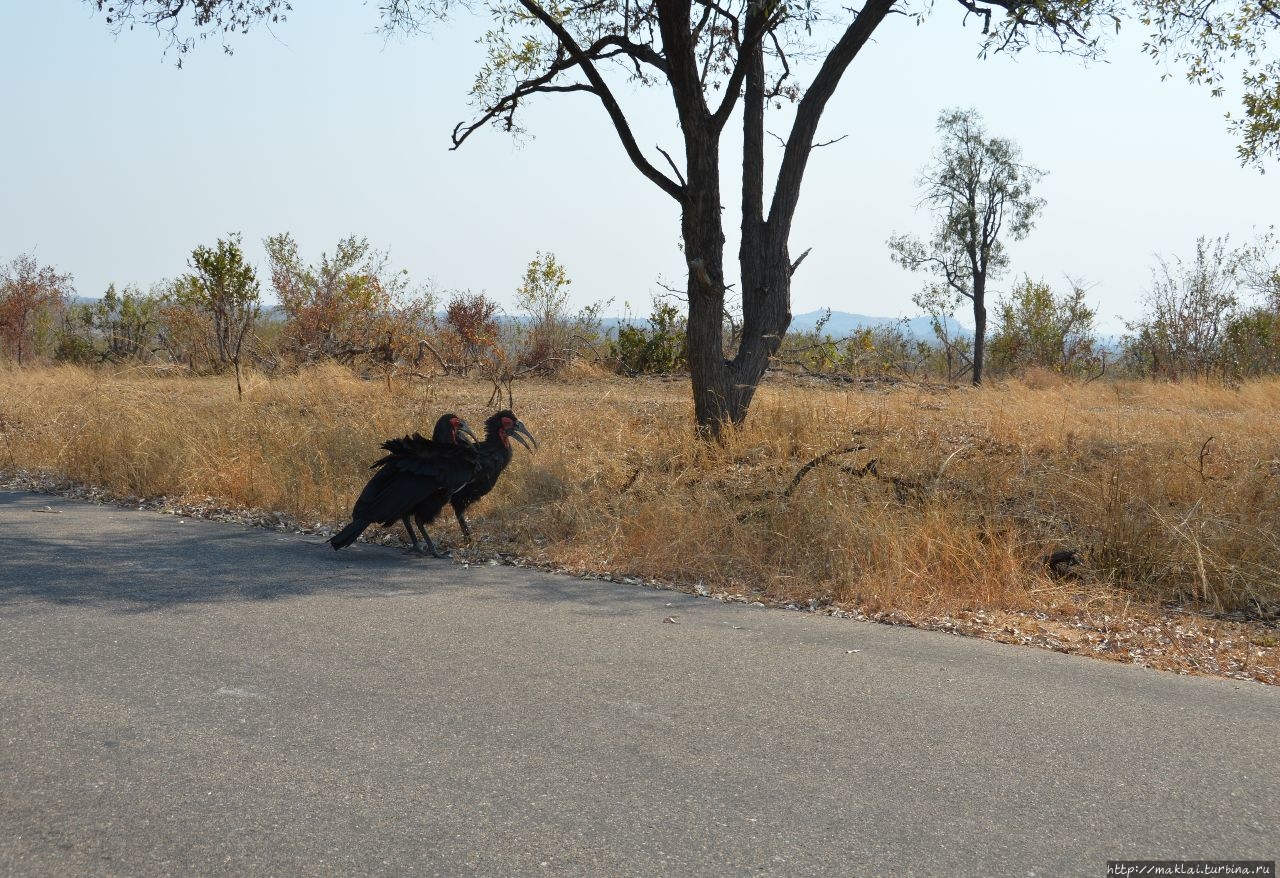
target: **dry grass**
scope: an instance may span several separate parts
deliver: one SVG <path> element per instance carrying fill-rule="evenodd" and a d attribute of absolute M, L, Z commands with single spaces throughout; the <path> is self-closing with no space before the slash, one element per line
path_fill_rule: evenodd
<path fill-rule="evenodd" d="M 1151 612 L 1170 604 L 1212 612 L 1267 616 L 1280 604 L 1280 380 L 1258 381 L 1236 389 L 1204 384 L 1073 383 L 1045 375 L 977 390 L 918 386 L 864 389 L 774 381 L 762 387 L 747 425 L 716 447 L 693 440 L 686 382 L 600 377 L 516 385 L 516 409 L 544 446 L 536 457 L 521 451 L 496 491 L 477 508 L 476 522 L 489 547 L 571 570 L 620 572 L 784 602 L 813 600 L 912 619 L 967 618 L 981 611 L 1076 619 L 1130 605 Z M 485 416 L 489 387 L 457 379 L 390 387 L 327 366 L 277 380 L 251 376 L 241 404 L 229 380 L 61 369 L 8 371 L 0 413 L 0 469 L 51 472 L 122 495 L 204 499 L 283 512 L 306 522 L 342 523 L 383 438 L 429 427 L 440 412 L 452 408 L 477 425 Z M 1042 558 L 1063 547 L 1079 549 L 1082 562 L 1069 580 L 1050 579 Z M 825 451 L 857 444 L 866 448 L 814 466 L 787 495 L 800 468 Z M 436 525 L 447 544 L 456 538 L 453 523 Z M 858 472 L 873 457 L 876 473 Z"/>

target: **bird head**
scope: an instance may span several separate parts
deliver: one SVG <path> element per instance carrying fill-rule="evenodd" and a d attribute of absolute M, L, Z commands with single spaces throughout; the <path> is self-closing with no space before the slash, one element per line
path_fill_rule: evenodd
<path fill-rule="evenodd" d="M 511 410 L 502 410 L 491 416 L 486 422 L 486 433 L 490 435 L 495 434 L 499 436 L 505 447 L 510 447 L 510 439 L 514 438 L 528 450 L 532 451 L 539 446 L 536 439 Z M 526 442 L 525 437 L 533 443 L 532 447 Z"/>
<path fill-rule="evenodd" d="M 460 417 L 452 413 L 446 413 L 439 418 L 435 426 L 432 437 L 435 441 L 447 444 L 458 444 L 463 442 L 459 434 L 463 434 L 468 437 L 470 442 L 478 441 L 473 431 Z"/>

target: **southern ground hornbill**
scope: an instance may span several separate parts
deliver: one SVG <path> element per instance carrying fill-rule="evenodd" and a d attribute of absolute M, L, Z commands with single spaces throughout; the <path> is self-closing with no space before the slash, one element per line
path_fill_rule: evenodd
<path fill-rule="evenodd" d="M 335 550 L 351 544 L 372 522 L 390 526 L 397 521 L 402 522 L 410 537 L 413 552 L 424 553 L 411 524 L 411 517 L 417 523 L 428 552 L 437 557 L 444 557 L 435 547 L 425 528 L 459 489 L 482 475 L 480 444 L 472 445 L 459 440 L 458 433 L 475 436 L 464 422 L 454 414 L 445 414 L 437 422 L 430 441 L 419 434 L 385 441 L 381 447 L 389 453 L 372 465 L 377 470 L 353 505 L 352 522 L 328 540 Z"/>
<path fill-rule="evenodd" d="M 514 438 L 529 450 L 533 450 L 525 440 L 526 436 L 537 448 L 537 441 L 511 410 L 503 410 L 492 415 L 485 421 L 485 438 L 474 446 L 477 459 L 477 473 L 466 485 L 450 496 L 450 501 L 466 541 L 471 540 L 471 529 L 465 517 L 466 509 L 492 490 L 502 472 L 511 460 L 513 453 L 509 439 Z"/>

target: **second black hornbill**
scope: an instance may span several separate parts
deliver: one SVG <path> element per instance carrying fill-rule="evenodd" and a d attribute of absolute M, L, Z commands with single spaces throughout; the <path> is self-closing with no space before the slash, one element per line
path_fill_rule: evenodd
<path fill-rule="evenodd" d="M 449 501 L 452 506 L 466 541 L 471 540 L 471 529 L 465 517 L 465 510 L 492 490 L 499 477 L 511 460 L 513 455 L 510 439 L 514 438 L 529 450 L 533 451 L 524 437 L 533 442 L 533 448 L 537 448 L 537 441 L 511 410 L 502 410 L 489 417 L 485 423 L 485 438 L 474 446 L 478 464 L 476 475 L 464 486 L 451 496 Z"/>
<path fill-rule="evenodd" d="M 422 550 L 411 522 L 416 521 L 429 553 L 437 557 L 446 557 L 437 551 L 424 526 L 433 519 L 456 492 L 481 474 L 479 446 L 459 440 L 459 433 L 476 438 L 469 427 L 455 415 L 446 413 L 437 421 L 431 440 L 416 434 L 384 442 L 381 447 L 389 453 L 371 465 L 377 470 L 353 505 L 352 522 L 328 540 L 335 550 L 348 546 L 373 522 L 389 526 L 400 520 L 409 535 L 413 551 L 421 554 Z"/>

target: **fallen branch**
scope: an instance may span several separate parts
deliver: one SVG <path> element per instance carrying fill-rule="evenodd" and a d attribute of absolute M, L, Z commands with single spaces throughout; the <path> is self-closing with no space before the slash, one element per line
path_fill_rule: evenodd
<path fill-rule="evenodd" d="M 867 449 L 865 445 L 860 443 L 830 450 L 819 455 L 801 467 L 788 487 L 783 493 L 783 498 L 789 498 L 793 493 L 803 478 L 814 468 L 827 462 L 830 458 Z M 877 475 L 876 468 L 876 460 L 874 459 L 859 469 L 840 466 L 841 470 L 849 474 L 861 477 L 868 474 Z"/>

